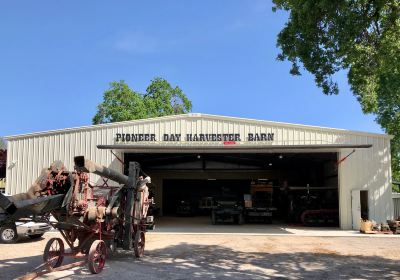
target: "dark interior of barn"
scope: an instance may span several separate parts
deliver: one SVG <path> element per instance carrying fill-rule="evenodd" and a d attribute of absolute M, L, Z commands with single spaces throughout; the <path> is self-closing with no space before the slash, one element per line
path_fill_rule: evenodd
<path fill-rule="evenodd" d="M 252 186 L 264 185 L 269 186 L 271 191 L 267 205 L 274 209 L 272 218 L 274 222 L 314 225 L 322 226 L 327 225 L 338 226 L 338 188 L 337 153 L 300 153 L 212 154 L 125 154 L 125 163 L 136 161 L 140 163 L 144 172 L 153 177 L 162 177 L 162 199 L 162 214 L 168 216 L 192 216 L 209 215 L 216 199 L 229 199 L 234 200 L 245 208 L 246 197 L 252 192 Z M 187 205 L 182 213 L 182 204 Z M 153 189 L 157 187 L 153 185 Z"/>

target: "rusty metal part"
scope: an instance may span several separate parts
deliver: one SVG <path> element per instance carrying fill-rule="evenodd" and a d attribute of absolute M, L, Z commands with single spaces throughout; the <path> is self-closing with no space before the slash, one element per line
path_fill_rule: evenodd
<path fill-rule="evenodd" d="M 33 185 L 30 192 L 16 196 L 15 201 L 2 200 L 0 207 L 14 205 L 19 211 L 21 205 L 27 206 L 30 210 L 38 209 L 47 214 L 52 214 L 56 221 L 49 222 L 53 227 L 59 230 L 65 242 L 59 238 L 50 239 L 44 251 L 43 259 L 45 263 L 41 267 L 46 269 L 26 275 L 22 279 L 31 279 L 49 272 L 70 268 L 88 262 L 90 271 L 98 274 L 104 267 L 108 246 L 112 252 L 117 246 L 127 250 L 134 248 L 136 257 L 140 257 L 144 255 L 145 235 L 147 223 L 147 211 L 150 201 L 148 197 L 149 192 L 146 184 L 150 182 L 150 176 L 143 179 L 140 175 L 140 164 L 136 162 L 129 162 L 129 177 L 118 172 L 94 163 L 81 156 L 75 158 L 76 171 L 72 172 L 67 172 L 61 162 L 57 162 L 49 168 L 45 169 Z M 90 185 L 89 176 L 87 172 L 93 173 L 124 185 L 122 186 L 110 187 L 106 184 L 99 186 Z M 66 256 L 76 258 L 84 258 L 87 260 L 62 267 L 63 260 Z M 31 202 L 44 203 L 31 208 Z M 67 244 L 70 250 L 67 254 L 64 249 Z"/>
<path fill-rule="evenodd" d="M 139 258 L 142 257 L 143 257 L 144 253 L 145 245 L 145 232 L 140 230 L 138 230 L 135 235 L 134 244 L 134 250 L 135 256 Z"/>
<path fill-rule="evenodd" d="M 17 280 L 31 280 L 44 275 L 50 273 L 58 271 L 61 271 L 84 265 L 85 264 L 87 263 L 87 260 L 82 260 L 84 261 L 80 261 L 72 263 L 62 266 L 52 269 L 47 268 L 44 270 L 34 272 L 30 273 L 18 278 L 15 279 Z M 38 267 L 40 268 L 45 266 L 46 265 L 42 265 Z"/>
<path fill-rule="evenodd" d="M 134 205 L 135 195 L 133 185 L 138 181 L 139 175 L 140 167 L 139 163 L 135 162 L 129 162 L 129 180 L 127 184 L 128 187 L 125 198 L 124 217 L 131 217 L 132 213 L 134 213 Z M 128 250 L 132 250 L 132 237 L 134 229 L 133 230 L 132 224 L 138 217 L 133 216 L 133 219 L 125 219 L 124 231 L 123 240 L 123 249 Z"/>
<path fill-rule="evenodd" d="M 114 207 L 111 209 L 111 213 L 110 213 L 112 218 L 118 218 L 122 213 L 122 211 L 120 207 Z"/>
<path fill-rule="evenodd" d="M 65 254 L 64 248 L 64 244 L 61 238 L 51 238 L 47 243 L 44 250 L 43 259 L 46 264 L 52 269 L 58 267 L 62 264 L 64 257 L 64 252 Z"/>
<path fill-rule="evenodd" d="M 106 214 L 106 207 L 104 206 L 92 206 L 94 207 L 89 207 L 87 211 L 87 217 L 89 221 L 98 221 L 102 222 L 104 221 L 104 217 Z"/>
<path fill-rule="evenodd" d="M 100 273 L 103 269 L 105 264 L 107 252 L 107 249 L 104 241 L 102 240 L 97 240 L 92 243 L 88 255 L 88 267 L 90 271 L 94 274 L 96 274 Z"/>
<path fill-rule="evenodd" d="M 97 208 L 95 207 L 89 207 L 87 211 L 87 217 L 88 221 L 95 221 L 97 217 Z"/>
<path fill-rule="evenodd" d="M 114 170 L 95 163 L 89 160 L 84 158 L 84 156 L 78 156 L 74 158 L 75 168 L 80 171 L 97 174 L 98 175 L 104 177 L 121 184 L 127 185 L 129 180 L 129 177 L 118 172 Z"/>

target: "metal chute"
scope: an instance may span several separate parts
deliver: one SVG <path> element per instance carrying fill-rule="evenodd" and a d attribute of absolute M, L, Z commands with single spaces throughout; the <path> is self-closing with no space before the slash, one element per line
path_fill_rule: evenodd
<path fill-rule="evenodd" d="M 75 168 L 77 171 L 88 172 L 86 173 L 91 173 L 104 177 L 124 185 L 128 184 L 129 181 L 129 177 L 119 172 L 101 165 L 95 163 L 90 160 L 84 158 L 84 156 L 75 156 L 74 159 Z"/>

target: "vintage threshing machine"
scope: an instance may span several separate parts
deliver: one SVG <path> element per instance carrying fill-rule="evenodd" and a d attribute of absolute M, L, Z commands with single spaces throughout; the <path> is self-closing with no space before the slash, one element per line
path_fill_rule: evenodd
<path fill-rule="evenodd" d="M 74 157 L 75 170 L 71 172 L 66 170 L 61 162 L 54 162 L 49 169 L 44 169 L 36 181 L 26 193 L 14 195 L 10 199 L 0 195 L 0 208 L 3 208 L 3 213 L 0 217 L 0 224 L 11 223 L 16 219 L 25 216 L 51 214 L 55 220 L 49 222 L 54 228 L 58 229 L 64 240 L 60 238 L 51 238 L 45 247 L 43 256 L 44 262 L 43 269 L 30 274 L 25 279 L 36 277 L 50 271 L 66 269 L 72 266 L 87 263 L 90 271 L 97 274 L 103 270 L 107 256 L 111 256 L 118 246 L 126 250 L 134 250 L 135 256 L 140 257 L 144 255 L 146 229 L 153 224 L 153 217 L 147 216 L 147 211 L 153 200 L 148 198 L 149 192 L 146 184 L 150 182 L 150 177 L 144 177 L 137 162 L 130 162 L 128 176 L 106 167 L 98 165 L 82 156 Z M 109 187 L 106 183 L 102 186 L 95 186 L 89 183 L 89 173 L 93 173 L 121 184 L 120 186 Z M 65 256 L 83 259 L 73 264 L 61 266 Z M 64 250 L 67 245 L 69 250 Z"/>

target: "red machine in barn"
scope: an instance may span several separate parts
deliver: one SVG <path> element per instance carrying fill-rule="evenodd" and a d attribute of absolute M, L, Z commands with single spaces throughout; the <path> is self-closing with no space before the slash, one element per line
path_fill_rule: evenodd
<path fill-rule="evenodd" d="M 60 238 L 51 238 L 45 247 L 43 258 L 44 262 L 43 269 L 27 275 L 22 279 L 30 279 L 49 272 L 87 263 L 89 270 L 93 273 L 100 273 L 104 267 L 107 258 L 119 247 L 125 250 L 134 250 L 135 256 L 140 258 L 144 253 L 146 228 L 153 223 L 153 217 L 147 216 L 147 211 L 153 200 L 148 198 L 149 192 L 146 184 L 150 182 L 150 177 L 143 178 L 138 162 L 130 162 L 128 177 L 114 170 L 93 163 L 82 156 L 74 157 L 75 169 L 72 173 L 66 170 L 61 162 L 56 162 L 48 169 L 44 169 L 41 175 L 26 193 L 15 195 L 9 201 L 5 196 L 0 197 L 0 208 L 4 209 L 2 218 L 0 220 L 1 224 L 9 223 L 20 217 L 32 215 L 43 215 L 50 214 L 55 218 L 56 222 L 50 222 L 54 228 L 58 229 L 64 240 Z M 88 173 L 93 173 L 121 184 L 116 187 L 90 185 Z M 67 256 L 82 259 L 82 261 L 62 266 L 63 258 Z M 66 245 L 71 250 L 65 251 Z"/>

